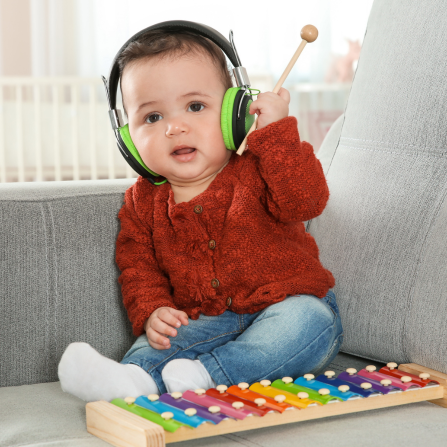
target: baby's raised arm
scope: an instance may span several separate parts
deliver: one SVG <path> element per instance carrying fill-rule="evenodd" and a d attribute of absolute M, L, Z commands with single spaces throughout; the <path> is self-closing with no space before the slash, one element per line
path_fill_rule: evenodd
<path fill-rule="evenodd" d="M 299 136 L 296 117 L 289 116 L 259 129 L 248 136 L 248 154 L 243 153 L 243 157 L 256 156 L 256 163 L 244 163 L 240 173 L 240 180 L 255 188 L 267 210 L 280 222 L 307 221 L 321 214 L 324 209 L 329 198 L 329 190 L 320 161 L 316 158 L 313 148 L 308 142 L 301 141 Z M 270 102 L 274 99 L 280 104 L 280 98 L 264 97 L 263 108 L 268 109 Z M 258 177 L 262 178 L 263 182 L 259 182 Z M 252 166 L 258 166 L 255 171 Z M 263 116 L 261 112 L 259 119 Z"/>

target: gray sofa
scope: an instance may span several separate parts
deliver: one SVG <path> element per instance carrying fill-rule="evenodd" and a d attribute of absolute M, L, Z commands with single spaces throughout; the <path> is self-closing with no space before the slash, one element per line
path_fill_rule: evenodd
<path fill-rule="evenodd" d="M 306 223 L 306 228 L 317 240 L 323 265 L 333 272 L 337 282 L 335 289 L 345 331 L 344 344 L 331 366 L 337 373 L 349 367 L 359 369 L 368 364 L 382 365 L 387 362 L 417 363 L 447 374 L 447 258 L 447 175 L 447 56 L 445 3 L 440 0 L 376 0 L 372 9 L 358 67 L 345 113 L 332 127 L 317 155 L 323 164 L 331 195 L 324 214 Z M 104 446 L 109 445 L 85 431 L 85 403 L 61 391 L 57 378 L 57 364 L 66 346 L 73 341 L 87 341 L 103 354 L 119 361 L 134 339 L 122 304 L 117 279 L 119 273 L 114 260 L 115 240 L 120 226 L 117 217 L 125 191 L 134 180 L 94 181 L 0 185 L 0 446 Z M 185 446 L 292 446 L 306 442 L 319 446 L 375 445 L 412 446 L 445 446 L 447 442 L 447 409 L 428 402 L 408 405 L 179 443 Z"/>

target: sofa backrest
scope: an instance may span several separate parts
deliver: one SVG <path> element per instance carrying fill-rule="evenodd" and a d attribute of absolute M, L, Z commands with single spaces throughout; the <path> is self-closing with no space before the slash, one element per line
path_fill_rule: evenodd
<path fill-rule="evenodd" d="M 335 123 L 317 156 L 322 160 L 330 191 L 330 199 L 322 215 L 308 222 L 307 229 L 317 240 L 323 265 L 333 273 L 336 280 L 335 288 L 345 331 L 342 351 L 379 361 L 414 362 L 447 373 L 447 224 L 447 82 L 447 46 L 445 40 L 447 17 L 442 0 L 410 0 L 409 0 L 376 0 L 372 8 L 357 70 L 344 116 Z M 124 193 L 133 180 L 122 180 L 0 185 L 0 386 L 16 385 L 57 380 L 57 364 L 66 346 L 72 341 L 86 341 L 106 356 L 119 360 L 134 340 L 122 301 L 117 278 L 119 274 L 115 261 L 115 242 L 119 229 L 117 214 L 123 202 Z"/>
<path fill-rule="evenodd" d="M 115 262 L 115 242 L 119 229 L 118 212 L 122 205 L 125 191 L 136 179 L 91 181 L 6 184 L 0 186 L 0 386 L 8 386 L 56 381 L 58 362 L 67 345 L 75 341 L 87 341 L 101 353 L 119 361 L 134 340 L 124 307 L 118 282 L 119 271 Z"/>
<path fill-rule="evenodd" d="M 447 373 L 447 125 L 447 49 L 446 40 L 447 16 L 443 0 L 376 0 L 373 4 L 357 69 L 344 116 L 335 125 L 317 155 L 324 160 L 330 198 L 324 213 L 308 223 L 308 231 L 314 236 L 319 247 L 323 265 L 333 273 L 336 280 L 335 289 L 345 331 L 342 351 L 380 361 L 413 362 Z"/>

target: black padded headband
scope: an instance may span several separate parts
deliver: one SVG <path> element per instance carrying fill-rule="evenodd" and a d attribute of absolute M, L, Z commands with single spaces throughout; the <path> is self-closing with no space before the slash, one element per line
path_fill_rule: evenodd
<path fill-rule="evenodd" d="M 142 35 L 149 31 L 160 29 L 163 29 L 167 31 L 189 31 L 205 37 L 209 39 L 221 48 L 235 68 L 239 65 L 237 57 L 229 41 L 221 34 L 219 32 L 208 26 L 194 22 L 178 20 L 174 20 L 172 21 L 166 21 L 153 25 L 142 30 L 130 38 L 121 48 L 118 52 L 113 61 L 108 80 L 108 89 L 110 109 L 116 109 L 116 98 L 120 73 L 117 61 L 119 57 L 126 47 L 132 42 L 137 40 Z"/>

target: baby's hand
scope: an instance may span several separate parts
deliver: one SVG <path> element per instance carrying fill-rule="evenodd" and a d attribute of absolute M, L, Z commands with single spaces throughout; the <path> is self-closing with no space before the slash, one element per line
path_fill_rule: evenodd
<path fill-rule="evenodd" d="M 257 96 L 257 100 L 252 102 L 249 109 L 249 113 L 251 114 L 258 113 L 258 120 L 257 129 L 260 129 L 270 124 L 288 116 L 289 112 L 290 94 L 287 89 L 281 88 L 277 94 L 270 92 L 261 93 Z"/>
<path fill-rule="evenodd" d="M 151 314 L 144 326 L 148 339 L 149 344 L 154 348 L 159 350 L 164 349 L 170 349 L 170 340 L 162 335 L 162 334 L 176 337 L 177 332 L 174 327 L 180 328 L 181 324 L 188 325 L 188 315 L 182 311 L 168 307 L 160 307 Z"/>

